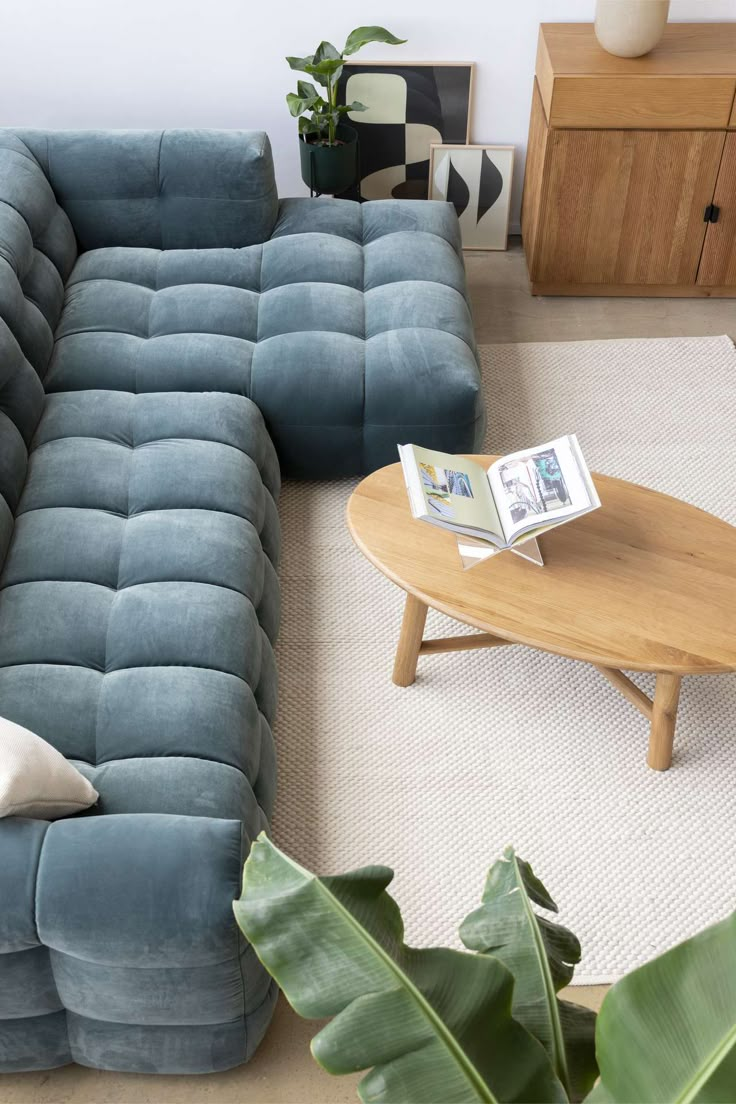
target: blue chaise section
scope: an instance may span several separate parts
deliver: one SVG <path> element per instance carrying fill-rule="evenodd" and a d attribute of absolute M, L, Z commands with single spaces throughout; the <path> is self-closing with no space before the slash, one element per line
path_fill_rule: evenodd
<path fill-rule="evenodd" d="M 0 1072 L 49 1068 L 72 1061 L 100 1068 L 144 1072 L 213 1072 L 245 1062 L 257 1045 L 271 1016 L 276 989 L 235 926 L 231 910 L 252 838 L 269 822 L 274 796 L 276 675 L 273 651 L 279 621 L 277 500 L 281 473 L 309 478 L 356 474 L 396 460 L 396 442 L 411 441 L 456 452 L 477 449 L 484 428 L 479 379 L 456 217 L 447 204 L 404 201 L 277 200 L 269 142 L 264 134 L 222 131 L 64 132 L 0 131 L 0 715 L 26 726 L 57 747 L 97 787 L 100 802 L 86 814 L 53 823 L 16 818 L 0 821 Z"/>
<path fill-rule="evenodd" d="M 231 907 L 251 840 L 269 822 L 275 779 L 272 724 L 277 687 L 272 645 L 278 629 L 278 461 L 261 414 L 247 397 L 246 364 L 232 359 L 223 369 L 220 344 L 228 341 L 228 315 L 208 286 L 209 317 L 188 337 L 197 303 L 175 302 L 121 278 L 142 260 L 138 248 L 106 247 L 77 255 L 77 237 L 49 182 L 40 148 L 4 131 L 0 137 L 0 495 L 0 713 L 47 739 L 92 780 L 101 798 L 90 814 L 52 823 L 16 818 L 0 821 L 0 1071 L 42 1069 L 74 1061 L 95 1067 L 148 1072 L 210 1072 L 246 1061 L 268 1023 L 277 992 L 234 924 Z M 203 218 L 186 206 L 168 230 L 170 251 L 154 251 L 162 282 L 176 287 L 176 257 L 226 262 L 238 252 L 220 248 L 222 223 L 240 241 L 263 235 L 276 215 L 274 195 L 257 204 L 219 196 L 251 156 L 263 160 L 266 139 L 222 136 L 215 180 L 199 180 Z M 144 334 L 162 327 L 174 336 L 143 366 Z M 146 223 L 145 207 L 131 200 L 126 233 Z M 116 174 L 139 170 L 132 146 L 114 165 Z M 107 231 L 115 236 L 125 216 L 112 208 Z M 201 228 L 210 221 L 217 250 Z M 88 210 L 77 194 L 71 210 Z M 92 224 L 105 225 L 104 204 Z M 86 181 L 91 162 L 80 158 Z"/>

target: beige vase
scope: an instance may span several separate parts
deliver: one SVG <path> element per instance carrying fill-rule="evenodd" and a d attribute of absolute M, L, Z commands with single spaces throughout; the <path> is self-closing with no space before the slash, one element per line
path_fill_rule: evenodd
<path fill-rule="evenodd" d="M 595 27 L 595 34 L 600 45 L 609 53 L 623 57 L 636 57 L 646 54 L 655 47 L 663 35 L 669 12 L 669 0 L 597 0 Z"/>

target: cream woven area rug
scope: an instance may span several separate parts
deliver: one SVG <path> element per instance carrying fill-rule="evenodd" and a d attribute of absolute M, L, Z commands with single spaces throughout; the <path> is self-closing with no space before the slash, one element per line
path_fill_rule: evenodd
<path fill-rule="evenodd" d="M 416 945 L 453 944 L 458 923 L 478 902 L 487 868 L 509 841 L 531 861 L 584 945 L 578 983 L 610 981 L 733 909 L 736 888 L 736 675 L 691 678 L 683 683 L 673 768 L 662 775 L 646 769 L 647 722 L 593 668 L 520 647 L 421 658 L 417 682 L 402 690 L 389 679 L 404 599 L 355 549 L 344 524 L 345 503 L 357 480 L 333 483 L 286 483 L 281 501 L 283 618 L 279 648 L 280 702 L 276 732 L 280 769 L 275 839 L 299 861 L 324 874 L 373 863 L 385 863 L 397 870 L 393 888 L 405 916 L 408 940 Z M 481 348 L 489 421 L 486 451 L 505 452 L 575 431 L 591 468 L 675 494 L 736 524 L 736 353 L 728 337 L 498 345 Z M 469 631 L 431 613 L 427 632 Z M 635 676 L 651 692 L 650 676 Z M 473 570 L 494 570 L 492 561 Z"/>

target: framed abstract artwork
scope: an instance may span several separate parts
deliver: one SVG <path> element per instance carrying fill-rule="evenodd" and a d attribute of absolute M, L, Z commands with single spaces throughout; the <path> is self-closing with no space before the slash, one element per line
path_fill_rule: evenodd
<path fill-rule="evenodd" d="M 473 63 L 408 62 L 404 63 L 350 63 L 344 65 L 338 87 L 339 103 L 358 101 L 368 106 L 366 112 L 348 113 L 347 122 L 358 132 L 360 147 L 360 190 L 363 199 L 404 198 L 428 199 L 430 147 L 434 143 L 453 143 L 464 144 L 468 143 L 472 103 Z"/>
<path fill-rule="evenodd" d="M 448 201 L 454 205 L 459 219 L 463 248 L 493 250 L 507 249 L 508 230 L 514 153 L 514 146 L 488 145 L 455 146 L 437 143 L 431 148 L 429 198 Z"/>

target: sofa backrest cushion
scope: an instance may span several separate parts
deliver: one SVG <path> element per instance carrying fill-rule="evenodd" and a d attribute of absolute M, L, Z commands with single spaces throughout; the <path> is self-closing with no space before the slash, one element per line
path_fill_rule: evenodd
<path fill-rule="evenodd" d="M 67 216 L 59 206 L 45 173 L 27 147 L 12 131 L 0 130 L 0 565 L 4 560 L 12 530 L 12 519 L 25 479 L 29 444 L 41 415 L 44 399 L 42 382 L 53 350 L 53 334 L 62 310 L 65 283 L 77 257 L 75 236 Z"/>
<path fill-rule="evenodd" d="M 133 246 L 169 249 L 239 247 L 262 243 L 270 237 L 276 220 L 278 203 L 270 144 L 266 134 L 259 131 L 202 130 L 43 131 L 18 129 L 14 132 L 29 149 L 43 169 L 60 204 L 70 218 L 81 251 L 107 246 Z"/>

